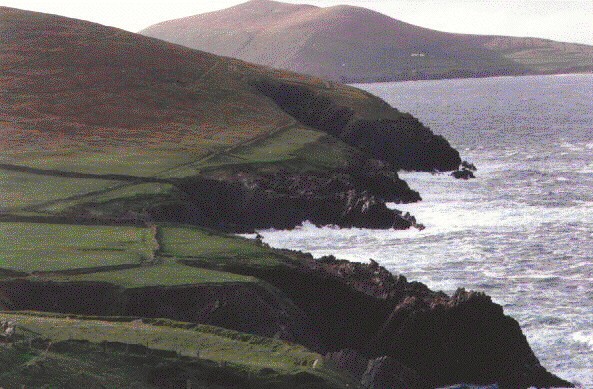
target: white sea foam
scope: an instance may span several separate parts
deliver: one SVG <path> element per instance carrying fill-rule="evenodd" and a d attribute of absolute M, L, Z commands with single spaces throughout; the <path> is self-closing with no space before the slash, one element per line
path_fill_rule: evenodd
<path fill-rule="evenodd" d="M 586 174 L 592 174 L 593 172 L 593 164 L 590 164 L 578 170 L 579 173 Z"/>
<path fill-rule="evenodd" d="M 576 152 L 584 151 L 584 145 L 578 145 L 568 142 L 562 142 L 560 145 L 560 147 L 567 149 L 571 151 Z"/>
<path fill-rule="evenodd" d="M 583 343 L 587 345 L 593 350 L 593 331 L 580 331 L 578 332 L 577 332 L 572 335 L 572 339 L 576 342 Z"/>

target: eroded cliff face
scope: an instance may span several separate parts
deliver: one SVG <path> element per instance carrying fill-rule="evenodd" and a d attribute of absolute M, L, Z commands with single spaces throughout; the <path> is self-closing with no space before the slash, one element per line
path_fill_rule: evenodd
<path fill-rule="evenodd" d="M 483 294 L 460 289 L 452 296 L 430 290 L 424 284 L 408 281 L 402 276 L 395 276 L 376 263 L 362 264 L 328 258 L 317 260 L 304 255 L 301 260 L 284 270 L 272 270 L 245 268 L 238 266 L 224 267 L 225 270 L 256 276 L 283 290 L 310 318 L 312 328 L 317 328 L 323 348 L 317 351 L 334 353 L 346 349 L 354 350 L 366 361 L 386 356 L 394 361 L 387 364 L 369 365 L 370 375 L 392 380 L 400 371 L 404 380 L 416 374 L 430 388 L 464 382 L 483 384 L 499 383 L 502 388 L 555 387 L 572 387 L 573 385 L 548 372 L 538 361 L 516 321 L 503 313 L 502 307 Z M 361 373 L 360 361 L 350 357 L 354 372 Z"/>
<path fill-rule="evenodd" d="M 223 179 L 200 177 L 165 181 L 176 186 L 176 191 L 162 195 L 117 199 L 101 203 L 91 202 L 72 207 L 63 212 L 68 217 L 89 218 L 109 217 L 123 220 L 135 215 L 155 221 L 188 223 L 238 233 L 268 228 L 291 229 L 307 220 L 317 225 L 336 225 L 342 227 L 355 227 L 381 229 L 405 229 L 414 225 L 413 221 L 403 218 L 400 212 L 389 209 L 385 201 L 404 202 L 420 200 L 418 193 L 410 189 L 395 173 L 385 169 L 379 169 L 374 172 L 323 172 L 291 173 L 283 171 L 263 174 L 239 172 Z"/>
<path fill-rule="evenodd" d="M 178 184 L 182 191 L 188 194 L 189 201 L 200 210 L 192 216 L 200 218 L 195 223 L 230 231 L 251 231 L 255 229 L 267 228 L 290 229 L 306 220 L 318 225 L 326 225 L 333 224 L 342 227 L 387 228 L 406 229 L 412 224 L 396 212 L 387 208 L 384 201 L 368 191 L 358 189 L 347 180 L 343 180 L 340 175 L 290 174 L 275 174 L 242 178 L 230 181 L 209 180 L 207 185 L 193 180 L 188 180 Z"/>
<path fill-rule="evenodd" d="M 411 367 L 423 377 L 431 377 L 431 382 L 442 385 L 464 382 L 485 384 L 498 383 L 504 388 L 550 387 L 559 386 L 566 387 L 571 385 L 546 371 L 541 365 L 531 349 L 516 320 L 504 314 L 501 306 L 492 302 L 490 298 L 482 293 L 470 292 L 460 289 L 451 297 L 436 296 L 430 297 L 407 296 L 397 304 L 377 335 L 377 353 L 396 357 L 403 365 Z"/>
<path fill-rule="evenodd" d="M 367 112 L 360 114 L 350 107 L 342 106 L 334 100 L 307 86 L 268 80 L 253 82 L 257 90 L 274 100 L 282 109 L 304 124 L 333 135 L 351 145 L 359 148 L 376 158 L 387 162 L 397 169 L 420 171 L 449 171 L 457 169 L 461 161 L 459 152 L 452 148 L 446 139 L 433 133 L 410 114 L 401 113 L 392 108 L 388 109 L 378 101 L 375 108 L 382 112 Z"/>

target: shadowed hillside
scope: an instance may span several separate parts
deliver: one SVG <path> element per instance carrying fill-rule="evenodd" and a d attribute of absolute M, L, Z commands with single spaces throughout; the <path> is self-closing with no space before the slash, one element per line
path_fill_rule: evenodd
<path fill-rule="evenodd" d="M 412 25 L 364 8 L 345 6 L 323 8 L 307 5 L 295 5 L 266 0 L 254 0 L 223 10 L 159 23 L 142 30 L 142 34 L 218 54 L 343 82 L 361 82 L 532 74 L 548 74 L 593 71 L 593 47 L 580 44 L 561 43 L 543 39 L 457 34 L 441 32 Z"/>

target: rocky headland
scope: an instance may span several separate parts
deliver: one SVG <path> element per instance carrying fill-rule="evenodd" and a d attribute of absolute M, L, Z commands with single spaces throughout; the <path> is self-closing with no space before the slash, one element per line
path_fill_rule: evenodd
<path fill-rule="evenodd" d="M 516 321 L 503 313 L 502 307 L 483 294 L 460 289 L 451 296 L 431 290 L 421 283 L 408 281 L 402 276 L 395 276 L 372 260 L 367 264 L 349 262 L 329 257 L 316 260 L 309 255 L 284 250 L 276 252 L 283 257 L 282 267 L 266 268 L 222 262 L 215 265 L 196 259 L 180 260 L 186 266 L 213 269 L 255 277 L 266 282 L 258 285 L 235 284 L 124 289 L 109 283 L 62 281 L 44 281 L 42 276 L 26 279 L 0 281 L 0 290 L 4 309 L 58 312 L 95 317 L 167 318 L 179 321 L 208 324 L 263 336 L 279 338 L 305 345 L 311 350 L 325 355 L 325 361 L 336 368 L 346 370 L 366 388 L 432 388 L 463 382 L 478 384 L 498 384 L 500 388 L 557 387 L 573 387 L 570 383 L 550 373 L 540 365 Z"/>

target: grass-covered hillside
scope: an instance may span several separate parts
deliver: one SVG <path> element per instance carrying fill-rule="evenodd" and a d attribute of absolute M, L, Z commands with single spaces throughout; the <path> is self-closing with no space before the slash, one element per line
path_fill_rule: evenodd
<path fill-rule="evenodd" d="M 343 5 L 322 8 L 310 5 L 299 5 L 266 0 L 253 0 L 227 9 L 158 23 L 142 30 L 142 34 L 217 54 L 342 82 L 366 82 L 507 75 L 593 72 L 593 46 L 558 42 L 543 39 L 446 33 L 409 24 L 364 8 Z"/>
<path fill-rule="evenodd" d="M 244 272 L 288 268 L 297 258 L 270 249 L 254 241 L 191 226 L 170 225 L 131 226 L 54 223 L 49 219 L 37 218 L 37 222 L 10 221 L 0 222 L 0 309 L 0 320 L 17 323 L 16 335 L 7 345 L 0 342 L 0 357 L 4 367 L 0 375 L 0 384 L 6 387 L 61 387 L 138 387 L 178 387 L 180 380 L 207 388 L 247 387 L 258 388 L 334 388 L 355 387 L 355 381 L 345 372 L 324 364 L 323 358 L 306 347 L 319 349 L 319 342 L 305 313 L 279 289 L 256 277 L 214 269 L 221 266 L 241 266 Z M 221 326 L 241 331 L 222 330 Z"/>
<path fill-rule="evenodd" d="M 83 21 L 2 7 L 0 11 L 0 75 L 2 87 L 0 121 L 0 213 L 11 215 L 51 214 L 72 217 L 133 220 L 146 218 L 206 225 L 231 230 L 245 230 L 266 226 L 291 227 L 308 218 L 320 224 L 367 225 L 370 219 L 360 216 L 363 203 L 379 201 L 373 212 L 384 215 L 376 227 L 410 226 L 387 211 L 380 201 L 415 201 L 420 198 L 394 172 L 400 168 L 412 170 L 453 170 L 460 164 L 459 154 L 441 137 L 435 135 L 409 114 L 401 113 L 378 98 L 357 89 L 311 77 L 263 67 L 186 48 L 128 32 Z M 267 219 L 255 216 L 273 212 L 295 211 L 289 219 L 271 215 Z M 262 209 L 259 203 L 248 202 L 261 197 L 270 209 Z M 328 197 L 338 206 L 328 210 Z"/>

